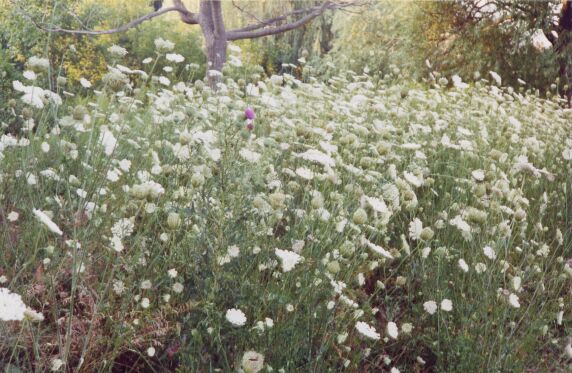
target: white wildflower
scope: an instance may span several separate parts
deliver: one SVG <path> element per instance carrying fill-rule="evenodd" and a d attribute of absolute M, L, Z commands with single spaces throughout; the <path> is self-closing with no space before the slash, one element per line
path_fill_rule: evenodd
<path fill-rule="evenodd" d="M 300 255 L 292 251 L 283 250 L 276 248 L 275 253 L 281 261 L 282 268 L 283 272 L 287 272 L 293 269 L 302 259 Z"/>
<path fill-rule="evenodd" d="M 453 307 L 452 301 L 448 299 L 443 299 L 441 303 L 441 309 L 444 311 L 448 312 L 452 311 Z"/>
<path fill-rule="evenodd" d="M 531 41 L 534 48 L 539 51 L 544 51 L 551 48 L 552 44 L 548 39 L 544 33 L 542 29 L 538 29 L 532 34 L 531 39 Z"/>
<path fill-rule="evenodd" d="M 491 76 L 498 86 L 500 86 L 502 82 L 502 80 L 499 74 L 493 71 L 489 71 L 490 76 Z"/>
<path fill-rule="evenodd" d="M 56 234 L 61 236 L 63 233 L 59 227 L 55 224 L 47 214 L 42 211 L 37 209 L 33 209 L 33 213 L 39 221 L 46 225 L 51 232 L 56 233 Z"/>
<path fill-rule="evenodd" d="M 423 305 L 424 310 L 431 315 L 433 315 L 437 310 L 437 304 L 436 302 L 431 300 L 432 301 L 426 301 Z"/>
<path fill-rule="evenodd" d="M 81 79 L 80 77 L 80 83 L 82 86 L 83 87 L 87 89 L 88 88 L 92 87 L 92 86 L 91 82 L 86 79 L 82 77 Z"/>
<path fill-rule="evenodd" d="M 300 167 L 296 169 L 295 173 L 302 178 L 306 180 L 312 180 L 314 177 L 314 172 L 311 170 L 307 168 L 303 167 Z"/>
<path fill-rule="evenodd" d="M 6 288 L 0 288 L 0 320 L 7 321 L 20 321 L 24 319 L 25 314 L 27 307 L 23 302 L 20 295 L 10 292 L 10 290 Z"/>
<path fill-rule="evenodd" d="M 258 352 L 252 351 L 248 351 L 244 353 L 242 358 L 241 363 L 242 368 L 245 373 L 257 373 L 263 369 L 264 365 L 264 356 Z"/>
<path fill-rule="evenodd" d="M 379 340 L 381 335 L 377 332 L 375 328 L 366 323 L 362 321 L 358 321 L 355 326 L 356 330 L 363 336 L 367 338 L 375 340 Z"/>
<path fill-rule="evenodd" d="M 485 246 L 483 249 L 483 252 L 486 257 L 492 260 L 496 259 L 496 254 L 493 248 L 489 246 Z"/>
<path fill-rule="evenodd" d="M 113 152 L 117 144 L 117 140 L 111 131 L 107 130 L 103 130 L 100 134 L 99 139 L 99 141 L 104 148 L 104 153 L 108 156 L 110 156 Z"/>
<path fill-rule="evenodd" d="M 399 331 L 398 333 L 398 328 L 395 322 L 389 322 L 387 325 L 387 335 L 393 339 L 397 339 L 398 337 Z"/>
<path fill-rule="evenodd" d="M 246 324 L 247 319 L 244 313 L 239 309 L 232 308 L 232 309 L 227 310 L 226 314 L 225 316 L 228 322 L 235 326 L 242 326 Z"/>
<path fill-rule="evenodd" d="M 519 298 L 516 294 L 512 293 L 511 293 L 508 298 L 508 301 L 511 306 L 515 308 L 520 308 Z"/>
<path fill-rule="evenodd" d="M 414 240 L 419 240 L 423 229 L 422 222 L 417 218 L 415 218 L 409 225 L 409 237 Z"/>
<path fill-rule="evenodd" d="M 473 178 L 477 181 L 483 181 L 485 178 L 485 174 L 483 170 L 477 169 L 479 170 L 473 170 L 471 174 Z"/>
<path fill-rule="evenodd" d="M 297 154 L 298 153 L 294 153 L 294 156 L 299 157 L 305 160 L 312 161 L 320 164 L 324 166 L 335 167 L 335 160 L 328 155 L 318 150 L 314 149 L 310 149 L 305 152 Z"/>
<path fill-rule="evenodd" d="M 460 267 L 463 272 L 467 272 L 469 271 L 469 267 L 467 263 L 466 263 L 464 259 L 459 259 L 458 263 L 459 269 Z"/>
<path fill-rule="evenodd" d="M 166 59 L 171 62 L 178 63 L 180 63 L 184 61 L 185 59 L 182 55 L 174 53 L 168 53 L 170 54 L 166 54 Z"/>
<path fill-rule="evenodd" d="M 240 156 L 249 162 L 253 163 L 257 163 L 260 159 L 261 158 L 261 154 L 250 150 L 245 148 L 242 148 L 239 152 Z"/>
<path fill-rule="evenodd" d="M 126 49 L 120 46 L 114 44 L 107 49 L 110 54 L 120 57 L 123 57 L 128 54 L 128 53 Z"/>
<path fill-rule="evenodd" d="M 393 259 L 393 257 L 388 251 L 364 238 L 363 240 L 368 247 L 373 251 L 378 254 L 388 259 Z"/>

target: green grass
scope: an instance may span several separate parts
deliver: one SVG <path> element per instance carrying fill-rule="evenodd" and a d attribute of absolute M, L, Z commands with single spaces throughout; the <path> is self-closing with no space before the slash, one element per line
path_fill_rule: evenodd
<path fill-rule="evenodd" d="M 368 76 L 347 73 L 328 84 L 301 82 L 289 76 L 260 83 L 259 97 L 246 94 L 251 90 L 230 80 L 217 92 L 170 77 L 171 87 L 130 74 L 130 86 L 109 83 L 72 98 L 62 95 L 63 105 L 34 109 L 16 100 L 0 144 L 0 275 L 6 276 L 4 286 L 21 296 L 27 306 L 43 314 L 44 321 L 0 322 L 0 364 L 10 371 L 46 371 L 57 358 L 66 363 L 60 370 L 103 371 L 236 371 L 246 350 L 264 354 L 264 370 L 292 372 L 387 371 L 394 367 L 404 371 L 566 371 L 564 350 L 571 332 L 569 305 L 570 279 L 564 264 L 571 256 L 572 161 L 564 158 L 572 144 L 571 112 L 531 94 L 479 83 L 464 90 L 435 86 L 422 86 L 393 77 L 371 84 Z M 296 241 L 303 241 L 302 261 L 285 273 L 274 249 L 291 250 Z M 33 216 L 33 208 L 47 212 L 64 234 L 59 237 Z M 244 326 L 233 326 L 224 316 L 232 308 L 240 309 L 248 319 Z M 380 334 L 380 341 L 362 337 L 354 326 L 363 320 Z M 365 245 L 364 238 L 390 252 L 393 260 L 376 254 Z M 244 108 L 255 109 L 254 130 L 246 129 Z M 99 137 L 108 130 L 118 142 L 106 150 Z M 416 218 L 435 234 L 409 232 Z M 133 231 L 122 235 L 113 226 L 128 218 Z M 399 328 L 398 338 L 391 338 L 385 330 L 392 320 Z M 431 315 L 423 309 L 426 301 L 436 301 L 438 309 Z M 358 207 L 367 211 L 365 223 L 353 217 Z M 445 298 L 453 302 L 451 312 L 438 308 Z M 484 246 L 493 247 L 497 258 L 485 257 Z M 34 120 L 34 131 L 21 129 L 26 120 Z M 508 295 L 517 296 L 520 308 L 509 305 Z M 341 281 L 347 286 L 336 294 L 333 281 Z M 468 223 L 466 233 L 453 225 L 454 221 Z M 226 258 L 232 245 L 239 247 L 239 254 Z M 459 258 L 468 263 L 468 273 L 459 268 Z M 482 169 L 485 179 L 476 180 L 472 173 Z M 476 272 L 478 262 L 487 265 L 483 273 Z M 7 219 L 11 211 L 20 214 L 16 221 Z M 513 278 L 521 278 L 521 287 L 514 289 Z M 557 324 L 557 312 L 564 311 L 562 323 Z M 317 160 L 303 156 L 311 149 Z M 175 282 L 184 286 L 181 292 L 174 291 Z M 14 141 L 30 140 L 16 147 Z"/>

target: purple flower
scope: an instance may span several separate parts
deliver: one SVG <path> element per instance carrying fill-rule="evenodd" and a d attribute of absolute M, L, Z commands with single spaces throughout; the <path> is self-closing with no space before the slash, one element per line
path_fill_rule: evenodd
<path fill-rule="evenodd" d="M 245 109 L 245 115 L 247 119 L 252 120 L 255 118 L 255 114 L 253 109 L 249 107 Z"/>

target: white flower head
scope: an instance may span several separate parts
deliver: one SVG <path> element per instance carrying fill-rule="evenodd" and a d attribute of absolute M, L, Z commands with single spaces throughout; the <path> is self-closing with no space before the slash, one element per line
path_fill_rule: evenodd
<path fill-rule="evenodd" d="M 414 240 L 419 240 L 423 229 L 422 221 L 417 218 L 415 218 L 409 225 L 409 237 Z"/>
<path fill-rule="evenodd" d="M 471 174 L 474 179 L 479 182 L 484 181 L 485 177 L 485 174 L 483 170 L 479 169 L 477 170 L 473 170 Z"/>
<path fill-rule="evenodd" d="M 258 352 L 252 351 L 248 351 L 244 353 L 242 358 L 241 365 L 245 373 L 257 373 L 263 369 L 264 365 L 264 356 Z"/>
<path fill-rule="evenodd" d="M 179 63 L 183 62 L 185 58 L 182 55 L 174 53 L 168 53 L 170 54 L 166 54 L 166 59 L 171 62 L 178 63 Z"/>
<path fill-rule="evenodd" d="M 29 70 L 25 71 L 23 73 L 24 78 L 26 78 L 28 80 L 36 80 L 37 76 L 33 71 Z"/>
<path fill-rule="evenodd" d="M 160 38 L 158 38 L 154 40 L 155 48 L 160 52 L 166 52 L 170 51 L 174 49 L 175 45 L 173 42 Z"/>
<path fill-rule="evenodd" d="M 114 44 L 107 49 L 110 54 L 120 57 L 123 57 L 128 54 L 128 53 L 126 49 L 120 46 Z"/>
<path fill-rule="evenodd" d="M 228 322 L 235 326 L 242 326 L 246 324 L 247 319 L 244 313 L 239 309 L 232 308 L 232 309 L 227 310 L 226 314 L 225 316 Z"/>
<path fill-rule="evenodd" d="M 467 263 L 466 263 L 464 259 L 459 259 L 458 264 L 459 268 L 464 272 L 468 272 L 469 271 L 469 267 Z"/>
<path fill-rule="evenodd" d="M 264 365 L 264 356 L 258 352 L 252 351 L 248 351 L 244 353 L 241 362 L 241 366 L 245 373 L 257 373 L 263 369 Z"/>
<path fill-rule="evenodd" d="M 293 155 L 301 158 L 305 160 L 315 162 L 320 164 L 324 166 L 335 167 L 335 160 L 328 155 L 318 150 L 314 149 L 310 149 L 303 153 L 294 153 Z"/>
<path fill-rule="evenodd" d="M 437 304 L 435 301 L 431 300 L 432 301 L 426 301 L 423 305 L 424 310 L 431 315 L 433 315 L 437 310 Z"/>
<path fill-rule="evenodd" d="M 42 211 L 37 209 L 33 209 L 33 213 L 39 221 L 46 225 L 51 232 L 55 233 L 60 236 L 64 234 L 63 233 L 59 227 L 53 222 L 49 216 Z"/>
<path fill-rule="evenodd" d="M 282 268 L 283 272 L 289 272 L 301 261 L 303 257 L 293 251 L 283 250 L 276 248 L 275 253 L 281 261 Z"/>
<path fill-rule="evenodd" d="M 45 318 L 43 314 L 34 310 L 30 308 L 26 308 L 25 313 L 24 311 L 25 317 L 26 319 L 31 321 L 34 322 L 40 322 L 44 321 Z"/>
<path fill-rule="evenodd" d="M 168 276 L 171 278 L 176 278 L 178 274 L 177 270 L 173 268 L 168 270 Z"/>
<path fill-rule="evenodd" d="M 231 258 L 237 258 L 240 254 L 240 248 L 236 245 L 232 245 L 227 248 L 227 255 Z"/>
<path fill-rule="evenodd" d="M 313 171 L 307 168 L 303 167 L 300 167 L 296 169 L 295 173 L 303 179 L 308 180 L 312 180 L 314 177 L 315 176 Z"/>
<path fill-rule="evenodd" d="M 101 132 L 99 137 L 99 141 L 104 148 L 104 153 L 108 156 L 110 156 L 113 152 L 117 144 L 117 140 L 111 131 L 107 130 L 105 130 Z"/>
<path fill-rule="evenodd" d="M 87 88 L 91 88 L 92 85 L 90 81 L 82 77 L 81 79 L 80 77 L 80 83 L 82 86 L 83 87 L 87 89 Z"/>
<path fill-rule="evenodd" d="M 405 171 L 403 175 L 404 175 L 405 180 L 410 184 L 415 187 L 418 188 L 423 185 L 423 179 L 420 178 L 415 175 L 415 174 Z"/>
<path fill-rule="evenodd" d="M 531 38 L 531 42 L 534 48 L 539 51 L 541 52 L 551 48 L 553 44 L 549 41 L 542 29 L 538 29 L 532 34 Z"/>
<path fill-rule="evenodd" d="M 394 322 L 389 322 L 387 325 L 387 335 L 393 339 L 397 339 L 399 334 L 397 324 Z"/>
<path fill-rule="evenodd" d="M 250 150 L 245 148 L 242 148 L 239 152 L 240 156 L 246 160 L 251 163 L 256 163 L 260 160 L 261 156 L 261 154 Z"/>
<path fill-rule="evenodd" d="M 156 352 L 155 348 L 151 346 L 147 350 L 147 354 L 149 357 L 153 357 L 154 356 Z"/>
<path fill-rule="evenodd" d="M 496 254 L 493 248 L 489 246 L 485 246 L 483 249 L 483 252 L 486 257 L 492 260 L 496 259 Z"/>
<path fill-rule="evenodd" d="M 13 222 L 17 221 L 19 217 L 19 214 L 17 212 L 13 211 L 8 214 L 7 219 L 8 221 Z"/>
<path fill-rule="evenodd" d="M 480 262 L 476 264 L 475 265 L 475 269 L 478 274 L 480 274 L 486 271 L 487 267 L 486 268 L 486 264 Z"/>
<path fill-rule="evenodd" d="M 496 84 L 500 86 L 502 82 L 502 80 L 499 74 L 493 71 L 489 71 L 490 76 L 492 77 Z"/>
<path fill-rule="evenodd" d="M 10 290 L 6 288 L 0 288 L 0 320 L 7 321 L 20 321 L 24 319 L 27 307 L 23 302 L 20 295 L 10 292 Z"/>
<path fill-rule="evenodd" d="M 173 284 L 172 288 L 175 293 L 180 294 L 184 289 L 184 285 L 178 282 L 177 282 Z"/>
<path fill-rule="evenodd" d="M 508 301 L 511 306 L 515 308 L 520 308 L 519 298 L 516 294 L 512 293 L 511 293 L 508 298 Z"/>
<path fill-rule="evenodd" d="M 53 372 L 59 371 L 62 366 L 66 363 L 62 360 L 58 358 L 52 360 L 50 366 L 50 370 Z"/>
<path fill-rule="evenodd" d="M 441 303 L 441 309 L 444 311 L 448 312 L 452 311 L 453 307 L 452 301 L 448 299 L 443 299 Z"/>
<path fill-rule="evenodd" d="M 373 326 L 371 326 L 368 324 L 362 321 L 358 321 L 355 326 L 356 330 L 363 336 L 367 338 L 375 340 L 379 340 L 380 339 L 380 335 Z"/>
<path fill-rule="evenodd" d="M 393 259 L 393 257 L 390 252 L 384 249 L 380 246 L 375 244 L 364 238 L 363 240 L 368 247 L 374 252 L 388 259 Z"/>

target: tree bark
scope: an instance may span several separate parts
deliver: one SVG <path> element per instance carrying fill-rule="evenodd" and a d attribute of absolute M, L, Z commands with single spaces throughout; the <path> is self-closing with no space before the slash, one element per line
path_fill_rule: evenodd
<path fill-rule="evenodd" d="M 205 41 L 206 52 L 208 64 L 207 77 L 210 87 L 215 89 L 220 82 L 222 69 L 227 57 L 227 34 L 224 25 L 220 0 L 202 0 L 200 4 L 200 25 Z"/>

